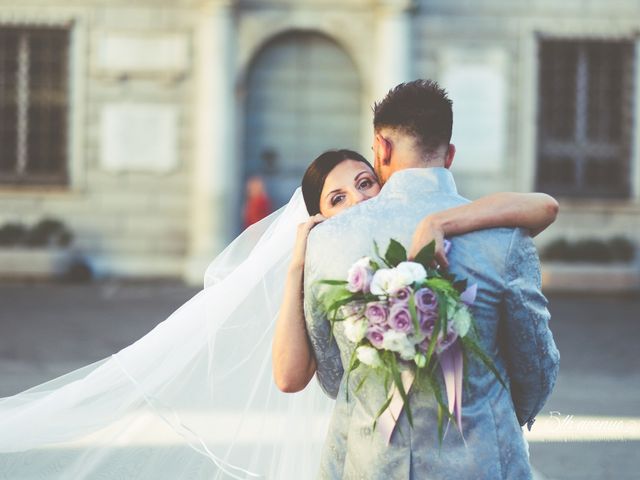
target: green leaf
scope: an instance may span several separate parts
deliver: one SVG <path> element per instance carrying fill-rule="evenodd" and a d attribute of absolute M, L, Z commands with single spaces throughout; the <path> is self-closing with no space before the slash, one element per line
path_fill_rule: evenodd
<path fill-rule="evenodd" d="M 421 249 L 415 257 L 413 261 L 422 264 L 426 268 L 430 268 L 435 256 L 435 239 Z"/>
<path fill-rule="evenodd" d="M 380 253 L 379 247 L 376 241 L 375 240 L 373 241 L 374 245 L 374 252 L 375 254 L 381 262 L 385 264 L 385 266 L 390 267 L 392 266 L 387 262 L 387 261 Z"/>
<path fill-rule="evenodd" d="M 445 415 L 449 419 L 453 418 L 448 409 L 448 405 L 444 402 L 443 398 L 442 391 L 438 382 L 434 377 L 430 376 L 429 375 L 428 379 L 432 388 L 436 400 L 438 405 L 438 424 L 439 444 L 440 448 L 442 443 L 443 437 L 443 425 Z"/>
<path fill-rule="evenodd" d="M 442 308 L 440 305 L 440 309 L 438 317 L 436 320 L 429 343 L 426 354 L 427 360 L 428 365 L 431 361 L 432 357 L 437 341 L 438 336 L 440 331 L 441 331 L 443 314 L 442 313 Z"/>
<path fill-rule="evenodd" d="M 492 360 L 474 340 L 466 336 L 461 339 L 464 347 L 468 349 L 479 358 L 492 373 L 493 373 L 504 388 L 507 389 L 507 385 L 496 368 Z"/>
<path fill-rule="evenodd" d="M 412 415 L 409 402 L 407 394 L 404 389 L 401 376 L 397 363 L 395 355 L 393 354 L 391 364 L 391 371 L 394 382 L 403 401 L 409 423 L 413 428 L 413 422 Z"/>
<path fill-rule="evenodd" d="M 445 314 L 442 320 L 442 330 L 443 337 L 446 336 L 447 332 L 448 324 L 448 315 Z"/>
<path fill-rule="evenodd" d="M 342 284 L 338 286 L 324 287 L 318 295 L 318 298 L 322 305 L 325 312 L 330 313 L 340 307 L 341 305 L 353 300 L 355 296 L 352 292 L 348 291 Z M 341 304 L 338 302 L 344 302 Z"/>
<path fill-rule="evenodd" d="M 437 406 L 437 412 L 438 432 L 439 448 L 441 447 L 443 439 L 443 423 L 444 425 L 443 414 L 444 410 L 442 406 L 439 404 Z"/>
<path fill-rule="evenodd" d="M 358 392 L 362 387 L 369 374 L 368 371 L 362 378 L 358 384 L 355 389 L 355 392 Z"/>
<path fill-rule="evenodd" d="M 328 285 L 334 285 L 332 286 L 339 285 L 347 285 L 348 283 L 348 281 L 344 280 L 320 280 L 316 283 Z"/>
<path fill-rule="evenodd" d="M 444 294 L 451 296 L 455 299 L 459 298 L 459 294 L 452 285 L 450 281 L 442 278 L 432 277 L 425 282 L 426 286 L 432 290 L 437 293 Z"/>
<path fill-rule="evenodd" d="M 415 389 L 419 383 L 419 382 L 421 378 L 421 373 L 424 369 L 424 367 L 421 367 L 417 366 L 415 370 L 415 374 L 413 383 Z M 420 353 L 419 353 L 415 355 L 425 355 Z"/>
<path fill-rule="evenodd" d="M 372 429 L 374 432 L 377 424 L 377 421 L 380 416 L 389 406 L 393 397 L 394 396 L 390 395 L 383 404 L 377 412 L 374 418 L 373 427 Z"/>
<path fill-rule="evenodd" d="M 356 368 L 359 364 L 360 363 L 357 357 L 356 352 L 356 348 L 354 348 L 351 354 L 350 360 L 349 362 L 349 366 L 346 373 L 346 377 L 345 381 L 346 385 L 345 394 L 346 399 L 348 402 L 348 383 L 350 372 Z"/>
<path fill-rule="evenodd" d="M 407 254 L 406 250 L 397 240 L 391 239 L 385 255 L 385 259 L 387 263 L 395 267 L 400 263 L 407 260 Z"/>
<path fill-rule="evenodd" d="M 388 391 L 390 386 L 390 382 L 391 378 L 390 377 L 390 373 L 388 369 L 386 370 L 385 371 L 383 384 L 384 386 L 384 390 L 387 391 Z"/>
<path fill-rule="evenodd" d="M 418 317 L 417 310 L 415 304 L 415 300 L 413 292 L 409 297 L 409 309 L 413 324 L 416 335 L 420 331 L 420 327 Z"/>
<path fill-rule="evenodd" d="M 468 365 L 469 360 L 469 356 L 468 352 L 466 348 L 462 348 L 463 362 L 463 390 L 467 390 L 467 392 L 470 388 L 469 380 L 468 375 L 469 366 Z"/>
<path fill-rule="evenodd" d="M 352 298 L 347 297 L 336 301 L 327 307 L 327 311 L 330 312 L 336 312 L 336 315 L 340 307 L 345 305 L 351 302 Z"/>
<path fill-rule="evenodd" d="M 468 283 L 467 279 L 463 279 L 463 280 L 452 281 L 453 286 L 460 294 L 464 292 L 467 289 Z"/>
<path fill-rule="evenodd" d="M 414 361 L 417 367 L 416 372 L 416 378 L 417 376 L 419 371 L 424 368 L 426 367 L 426 355 L 421 352 L 417 352 L 414 357 Z"/>

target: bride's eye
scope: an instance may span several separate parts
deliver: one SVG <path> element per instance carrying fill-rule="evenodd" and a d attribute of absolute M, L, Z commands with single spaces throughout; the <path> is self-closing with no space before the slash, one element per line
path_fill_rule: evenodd
<path fill-rule="evenodd" d="M 338 195 L 337 195 L 331 198 L 331 207 L 336 206 L 336 205 L 344 200 L 344 195 L 342 194 Z"/>
<path fill-rule="evenodd" d="M 361 182 L 360 183 L 358 186 L 359 189 L 367 189 L 373 186 L 373 181 L 370 179 L 366 179 Z"/>

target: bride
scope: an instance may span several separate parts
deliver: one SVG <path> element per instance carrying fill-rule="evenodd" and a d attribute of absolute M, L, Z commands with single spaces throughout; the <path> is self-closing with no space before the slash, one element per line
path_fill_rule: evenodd
<path fill-rule="evenodd" d="M 203 289 L 142 338 L 113 355 L 10 397 L 0 399 L 0 478 L 15 480 L 38 478 L 55 479 L 238 479 L 261 478 L 286 479 L 316 477 L 320 452 L 334 402 L 312 381 L 316 364 L 307 342 L 302 307 L 302 278 L 307 234 L 314 225 L 378 194 L 381 186 L 367 161 L 354 151 L 340 150 L 322 154 L 311 165 L 289 203 L 236 238 L 206 269 Z M 496 226 L 523 226 L 536 234 L 555 220 L 557 204 L 548 195 L 501 193 L 424 218 L 416 228 L 411 253 L 434 238 L 439 246 L 438 262 L 447 266 L 441 243 L 444 237 Z"/>

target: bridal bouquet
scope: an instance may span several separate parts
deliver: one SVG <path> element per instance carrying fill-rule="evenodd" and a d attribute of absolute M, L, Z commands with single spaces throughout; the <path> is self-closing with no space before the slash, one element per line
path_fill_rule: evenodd
<path fill-rule="evenodd" d="M 370 369 L 356 387 L 356 391 L 362 387 L 370 372 L 380 373 L 386 391 L 390 391 L 386 400 L 377 412 L 373 424 L 374 430 L 381 416 L 387 419 L 386 437 L 388 442 L 401 407 L 405 406 L 409 424 L 414 426 L 407 395 L 412 383 L 418 384 L 422 378 L 430 386 L 438 405 L 438 428 L 440 443 L 443 438 L 444 417 L 455 421 L 461 433 L 461 399 L 463 375 L 463 357 L 469 353 L 474 354 L 504 383 L 490 358 L 479 345 L 477 333 L 469 307 L 475 300 L 477 285 L 468 286 L 466 280 L 456 280 L 452 275 L 433 266 L 435 241 L 424 247 L 412 261 L 407 261 L 406 249 L 398 242 L 392 239 L 384 256 L 380 255 L 378 247 L 374 242 L 375 259 L 368 257 L 361 258 L 349 269 L 346 280 L 320 280 L 326 287 L 320 297 L 333 329 L 338 321 L 343 323 L 345 337 L 354 345 L 346 376 L 361 365 Z M 436 370 L 439 365 L 442 372 L 448 399 L 446 405 L 436 376 Z M 445 240 L 445 251 L 449 250 L 451 243 Z M 392 412 L 394 403 L 399 403 L 399 408 Z"/>

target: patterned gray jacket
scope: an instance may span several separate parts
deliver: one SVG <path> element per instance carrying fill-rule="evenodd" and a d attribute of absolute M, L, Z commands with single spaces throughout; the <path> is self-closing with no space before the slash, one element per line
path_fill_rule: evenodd
<path fill-rule="evenodd" d="M 455 426 L 451 425 L 439 451 L 436 408 L 432 393 L 411 389 L 409 395 L 414 425 L 410 427 L 403 408 L 389 445 L 371 428 L 373 417 L 386 398 L 381 384 L 370 375 L 359 392 L 354 390 L 368 367 L 360 366 L 349 375 L 348 398 L 345 371 L 353 348 L 338 323 L 330 336 L 330 325 L 317 299 L 316 281 L 322 279 L 344 279 L 349 268 L 358 258 L 372 254 L 374 239 L 383 251 L 392 237 L 408 247 L 417 222 L 427 214 L 469 202 L 458 194 L 451 172 L 443 168 L 417 168 L 395 172 L 376 197 L 346 210 L 313 229 L 309 237 L 305 267 L 304 305 L 307 329 L 317 362 L 317 378 L 324 391 L 337 400 L 323 449 L 318 479 L 457 479 L 529 479 L 532 475 L 521 425 L 532 424 L 554 387 L 559 367 L 559 353 L 548 325 L 550 317 L 546 299 L 541 292 L 539 260 L 533 242 L 523 229 L 500 228 L 483 230 L 452 238 L 452 248 L 449 255 L 450 271 L 478 285 L 478 294 L 472 311 L 481 336 L 481 344 L 510 386 L 507 391 L 482 363 L 473 358 L 467 364 L 468 382 L 463 391 L 462 423 L 466 446 Z"/>

